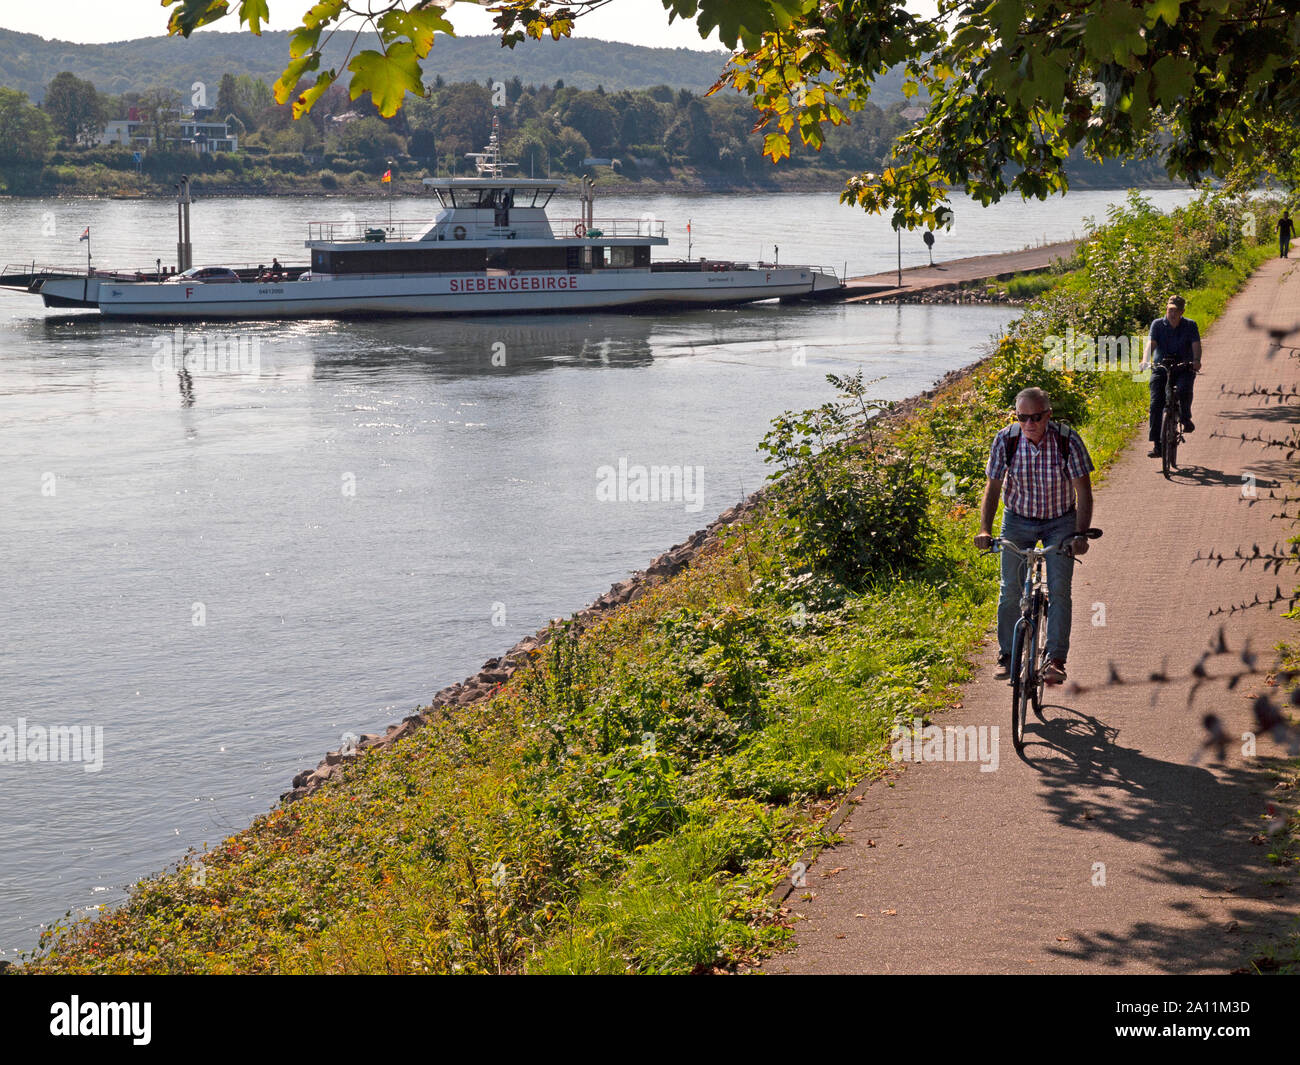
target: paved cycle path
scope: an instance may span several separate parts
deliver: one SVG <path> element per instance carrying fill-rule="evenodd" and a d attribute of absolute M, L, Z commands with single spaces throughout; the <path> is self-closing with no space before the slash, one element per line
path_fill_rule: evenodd
<path fill-rule="evenodd" d="M 1267 334 L 1246 327 L 1248 314 L 1273 325 L 1300 323 L 1300 270 L 1289 260 L 1273 260 L 1263 265 L 1207 335 L 1193 411 L 1197 428 L 1182 449 L 1180 475 L 1167 483 L 1142 433 L 1120 457 L 1095 495 L 1094 524 L 1106 531 L 1076 569 L 1069 678 L 1089 690 L 1048 689 L 1045 724 L 1030 715 L 1024 759 L 1010 742 L 1009 685 L 992 677 L 997 642 L 991 638 L 960 708 L 934 716 L 937 726 L 999 726 L 998 769 L 981 773 L 979 761 L 921 763 L 867 788 L 840 830 L 846 842 L 824 851 L 786 902 L 796 915 L 796 946 L 763 965 L 771 973 L 895 973 L 1222 972 L 1244 965 L 1259 937 L 1293 927 L 1300 890 L 1266 882 L 1278 876 L 1257 836 L 1268 802 L 1296 807 L 1298 792 L 1277 792 L 1267 768 L 1284 752 L 1268 738 L 1259 739 L 1259 758 L 1247 759 L 1234 743 L 1222 763 L 1191 758 L 1204 736 L 1201 715 L 1215 711 L 1235 738 L 1254 726 L 1248 694 L 1263 686 L 1251 681 L 1232 694 L 1218 684 L 1187 707 L 1188 684 L 1102 686 L 1111 660 L 1124 680 L 1144 678 L 1167 659 L 1169 674 L 1184 676 L 1223 623 L 1234 648 L 1247 637 L 1265 654 L 1279 638 L 1296 635 L 1296 626 L 1260 606 L 1222 619 L 1209 612 L 1295 585 L 1294 570 L 1277 577 L 1257 566 L 1191 564 L 1198 551 L 1266 550 L 1292 532 L 1267 494 L 1297 473 L 1282 453 L 1211 434 L 1285 436 L 1297 426 L 1300 408 L 1222 394 L 1220 389 L 1300 384 L 1300 358 L 1269 352 Z M 1259 502 L 1243 499 L 1244 474 L 1255 476 Z"/>
<path fill-rule="evenodd" d="M 943 261 L 935 264 L 909 267 L 902 270 L 902 286 L 898 287 L 898 271 L 888 271 L 846 279 L 841 297 L 845 302 L 885 301 L 925 290 L 999 277 L 1008 277 L 1017 272 L 1048 269 L 1055 260 L 1070 258 L 1080 242 L 1073 240 L 1012 251 Z"/>

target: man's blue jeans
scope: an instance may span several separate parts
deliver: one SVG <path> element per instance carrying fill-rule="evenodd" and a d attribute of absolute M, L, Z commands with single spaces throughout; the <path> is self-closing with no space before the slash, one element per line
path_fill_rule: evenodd
<path fill-rule="evenodd" d="M 1072 617 L 1071 585 L 1075 560 L 1067 555 L 1053 554 L 1046 557 L 1049 602 L 1046 647 L 1048 658 L 1065 661 L 1068 655 Z M 1009 657 L 1016 623 L 1021 615 L 1020 598 L 1025 578 L 1026 561 L 1008 550 L 1001 553 L 1001 579 L 998 612 L 998 638 L 1000 654 Z M 1043 520 L 1024 518 L 1004 509 L 1000 535 L 1021 548 L 1036 546 L 1040 540 L 1046 546 L 1055 546 L 1076 532 L 1076 513 L 1072 510 L 1059 518 Z"/>
<path fill-rule="evenodd" d="M 1150 380 L 1149 439 L 1154 445 L 1160 442 L 1161 426 L 1166 401 L 1165 396 L 1168 367 L 1158 365 L 1153 368 Z M 1175 378 L 1175 387 L 1180 407 L 1179 416 L 1181 422 L 1185 423 L 1191 420 L 1191 410 L 1195 377 L 1193 369 L 1188 366 L 1177 371 Z"/>

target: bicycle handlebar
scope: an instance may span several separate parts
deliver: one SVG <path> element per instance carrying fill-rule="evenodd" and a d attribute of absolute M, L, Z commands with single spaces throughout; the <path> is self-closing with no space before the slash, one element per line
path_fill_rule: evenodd
<path fill-rule="evenodd" d="M 1003 537 L 992 537 L 986 553 L 991 553 L 996 550 L 1007 549 L 1025 558 L 1036 557 L 1045 557 L 1051 554 L 1069 552 L 1067 546 L 1073 540 L 1080 537 L 1094 540 L 1102 536 L 1102 530 L 1094 527 L 1080 533 L 1074 533 L 1062 540 L 1059 544 L 1052 546 L 1021 548 Z"/>

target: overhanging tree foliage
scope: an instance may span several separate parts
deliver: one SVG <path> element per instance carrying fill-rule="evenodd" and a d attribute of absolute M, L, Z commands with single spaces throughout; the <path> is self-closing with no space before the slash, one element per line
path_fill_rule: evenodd
<path fill-rule="evenodd" d="M 1063 164 L 1077 145 L 1092 159 L 1157 157 L 1171 177 L 1197 180 L 1209 175 L 1247 179 L 1270 173 L 1294 183 L 1300 164 L 1300 0 L 941 0 L 933 20 L 912 15 L 899 0 L 662 0 L 668 19 L 693 19 L 704 37 L 716 30 L 723 43 L 738 50 L 718 81 L 749 95 L 767 135 L 764 152 L 776 162 L 789 153 L 792 134 L 819 148 L 826 123 L 839 124 L 861 107 L 875 79 L 897 63 L 907 67 L 907 92 L 924 102 L 924 116 L 897 140 L 891 166 L 851 179 L 843 196 L 872 212 L 891 211 L 896 225 L 949 223 L 948 189 L 960 185 L 983 204 L 1012 191 L 1041 198 L 1069 187 Z M 423 94 L 420 61 L 428 57 L 437 33 L 455 33 L 449 16 L 456 0 L 372 0 L 364 10 L 344 0 L 319 0 L 306 11 L 275 93 L 281 104 L 292 99 L 295 116 L 303 114 L 339 76 L 336 70 L 319 71 L 321 41 L 342 28 L 374 28 L 383 50 L 362 50 L 347 62 L 353 99 L 368 91 L 383 115 L 394 115 L 408 92 Z M 504 0 L 492 6 L 504 46 L 527 38 L 569 36 L 577 18 L 614 0 Z M 183 34 L 233 13 L 256 34 L 268 16 L 268 0 L 163 0 L 172 10 L 168 31 Z M 298 85 L 312 73 L 316 79 L 303 91 Z"/>

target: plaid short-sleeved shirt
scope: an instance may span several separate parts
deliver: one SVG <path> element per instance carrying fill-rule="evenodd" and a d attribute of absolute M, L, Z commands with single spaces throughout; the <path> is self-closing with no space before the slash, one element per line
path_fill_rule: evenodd
<path fill-rule="evenodd" d="M 1014 425 L 1001 430 L 994 439 L 986 471 L 989 480 L 1004 480 L 1003 498 L 1006 509 L 1021 517 L 1037 520 L 1055 519 L 1075 508 L 1076 502 L 1072 479 L 1086 475 L 1095 469 L 1089 454 L 1078 434 L 1049 421 L 1048 431 L 1039 447 L 1034 445 L 1022 434 L 1009 471 L 1006 462 L 1007 442 Z M 1055 427 L 1067 434 L 1069 455 L 1063 471 Z"/>

